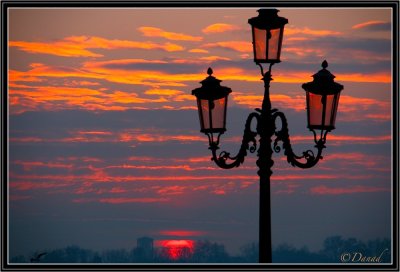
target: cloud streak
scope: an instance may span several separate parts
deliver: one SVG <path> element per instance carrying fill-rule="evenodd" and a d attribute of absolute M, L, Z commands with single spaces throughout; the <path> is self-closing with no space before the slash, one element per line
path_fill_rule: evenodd
<path fill-rule="evenodd" d="M 115 49 L 132 49 L 155 50 L 161 50 L 169 52 L 180 51 L 184 50 L 184 47 L 169 42 L 162 44 L 151 42 L 142 42 L 125 40 L 109 39 L 93 36 L 71 36 L 58 41 L 52 42 L 38 42 L 16 41 L 9 41 L 9 47 L 16 47 L 21 50 L 29 53 L 54 55 L 64 57 L 103 57 L 104 55 L 87 50 L 90 49 L 106 49 L 110 50 Z"/>
<path fill-rule="evenodd" d="M 228 32 L 240 30 L 242 29 L 238 26 L 230 24 L 222 23 L 214 23 L 216 24 L 212 24 L 202 29 L 202 32 L 206 34 L 211 34 Z"/>
<path fill-rule="evenodd" d="M 302 28 L 292 27 L 291 28 L 290 26 L 285 28 L 285 35 L 291 36 L 300 34 L 312 36 L 322 36 L 320 37 L 333 36 L 342 35 L 343 33 L 338 31 L 330 30 L 321 30 L 311 29 L 307 27 Z"/>
<path fill-rule="evenodd" d="M 381 21 L 373 20 L 375 21 L 368 21 L 352 26 L 352 29 L 357 29 L 355 30 L 362 29 L 373 31 L 388 31 L 391 29 L 391 25 L 389 22 Z"/>
<path fill-rule="evenodd" d="M 381 187 L 365 186 L 360 185 L 356 186 L 346 187 L 328 187 L 323 185 L 321 186 L 317 186 L 310 189 L 310 193 L 316 195 L 343 195 L 348 194 L 367 193 L 388 192 L 390 192 L 390 188 Z"/>
<path fill-rule="evenodd" d="M 196 42 L 201 41 L 204 39 L 200 36 L 194 36 L 180 33 L 172 32 L 165 31 L 159 28 L 155 27 L 154 27 L 142 26 L 144 27 L 139 27 L 138 29 L 144 36 L 149 37 L 161 37 L 169 40 L 180 41 L 194 41 Z"/>

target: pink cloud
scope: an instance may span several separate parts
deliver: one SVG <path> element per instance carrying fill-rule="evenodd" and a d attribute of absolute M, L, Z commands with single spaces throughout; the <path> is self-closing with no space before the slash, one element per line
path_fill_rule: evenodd
<path fill-rule="evenodd" d="M 169 236 L 188 237 L 193 236 L 201 236 L 206 234 L 206 232 L 202 231 L 183 230 L 182 230 L 163 230 L 158 232 L 160 235 Z"/>
<path fill-rule="evenodd" d="M 386 192 L 390 192 L 389 188 L 380 187 L 364 186 L 359 185 L 350 187 L 328 187 L 324 185 L 320 186 L 313 187 L 309 190 L 311 194 L 320 195 L 340 195 L 344 194 L 365 193 Z"/>
<path fill-rule="evenodd" d="M 72 164 L 68 164 L 55 162 L 51 162 L 33 161 L 28 161 L 14 160 L 16 161 L 12 161 L 11 164 L 22 165 L 25 171 L 26 170 L 32 170 L 32 168 L 40 167 L 53 168 L 65 168 L 70 169 L 74 166 Z"/>
<path fill-rule="evenodd" d="M 116 204 L 135 203 L 149 203 L 162 202 L 166 202 L 170 200 L 171 199 L 165 198 L 102 198 L 98 201 L 102 203 Z"/>

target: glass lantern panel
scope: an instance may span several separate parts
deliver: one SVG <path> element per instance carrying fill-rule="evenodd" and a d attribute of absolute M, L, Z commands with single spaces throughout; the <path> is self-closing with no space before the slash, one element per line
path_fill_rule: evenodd
<path fill-rule="evenodd" d="M 323 105 L 322 100 L 324 96 L 311 93 L 307 93 L 308 96 L 309 126 L 318 129 L 322 129 L 322 124 L 326 128 L 334 128 L 339 96 L 337 95 L 326 95 L 324 122 L 323 119 L 323 112 L 324 108 Z"/>
<path fill-rule="evenodd" d="M 321 126 L 322 124 L 322 118 L 323 106 L 321 102 L 321 100 L 322 96 L 307 92 L 308 98 L 309 121 L 309 125 L 310 127 L 315 126 Z"/>
<path fill-rule="evenodd" d="M 256 28 L 255 26 L 254 28 L 254 49 L 255 59 L 260 60 L 264 60 L 267 58 L 266 53 L 266 34 L 267 36 L 266 30 Z"/>
<path fill-rule="evenodd" d="M 334 126 L 334 120 L 333 118 L 335 105 L 334 102 L 334 95 L 327 95 L 326 98 L 326 103 L 325 120 L 325 126 Z"/>
<path fill-rule="evenodd" d="M 269 40 L 268 47 L 268 59 L 273 60 L 278 60 L 279 58 L 279 53 L 280 37 L 281 29 L 272 29 L 271 31 L 270 29 L 271 37 Z"/>
<path fill-rule="evenodd" d="M 223 97 L 225 98 L 218 99 L 211 102 L 215 104 L 211 107 L 212 109 L 212 128 L 216 129 L 220 129 L 225 128 L 225 112 L 227 97 Z"/>
<path fill-rule="evenodd" d="M 209 101 L 200 99 L 200 102 L 199 113 L 201 116 L 200 120 L 201 124 L 201 129 L 210 129 L 210 118 L 209 105 Z"/>
<path fill-rule="evenodd" d="M 340 97 L 340 93 L 336 94 L 338 95 L 334 95 L 334 99 L 333 103 L 334 107 L 332 109 L 332 118 L 331 122 L 332 126 L 335 126 L 336 114 L 337 114 L 339 98 Z"/>

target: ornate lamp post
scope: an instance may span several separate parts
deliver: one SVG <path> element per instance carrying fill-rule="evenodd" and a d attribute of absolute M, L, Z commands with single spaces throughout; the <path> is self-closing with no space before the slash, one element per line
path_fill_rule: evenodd
<path fill-rule="evenodd" d="M 327 133 L 334 129 L 336 115 L 340 93 L 344 86 L 334 82 L 334 76 L 326 69 L 328 65 L 325 60 L 322 64 L 322 70 L 313 75 L 314 81 L 301 85 L 306 92 L 308 128 L 313 132 L 317 155 L 311 150 L 304 151 L 300 156 L 295 154 L 292 149 L 289 137 L 287 120 L 283 112 L 271 108 L 269 89 L 271 79 L 271 66 L 275 63 L 279 63 L 284 27 L 288 20 L 277 15 L 278 9 L 261 9 L 258 16 L 248 20 L 252 27 L 253 39 L 254 61 L 260 68 L 265 88 L 264 96 L 261 109 L 257 108 L 247 118 L 241 146 L 237 155 L 232 157 L 227 151 L 222 151 L 217 155 L 220 137 L 225 131 L 227 104 L 227 99 L 231 89 L 220 85 L 221 81 L 212 76 L 213 71 L 210 67 L 207 72 L 209 76 L 201 82 L 202 86 L 191 91 L 197 98 L 201 129 L 209 138 L 209 148 L 212 153 L 212 159 L 220 168 L 227 169 L 237 167 L 243 163 L 248 150 L 251 154 L 257 151 L 258 159 L 256 163 L 259 168 L 258 174 L 260 178 L 259 238 L 259 263 L 272 263 L 271 222 L 270 181 L 273 163 L 272 154 L 280 152 L 282 147 L 277 144 L 281 141 L 284 154 L 291 165 L 301 168 L 311 168 L 322 158 L 321 154 L 325 145 Z M 255 119 L 257 123 L 256 131 L 251 131 L 251 123 Z M 261 63 L 269 63 L 269 70 L 265 73 Z M 276 124 L 278 118 L 281 123 L 281 129 L 277 131 Z M 257 150 L 257 134 L 259 138 L 259 146 Z M 315 132 L 320 129 L 320 133 Z"/>

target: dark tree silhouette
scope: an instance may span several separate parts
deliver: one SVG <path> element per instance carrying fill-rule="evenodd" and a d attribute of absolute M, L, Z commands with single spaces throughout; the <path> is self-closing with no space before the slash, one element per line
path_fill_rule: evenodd
<path fill-rule="evenodd" d="M 207 241 L 197 241 L 195 244 L 194 249 L 194 253 L 192 259 L 193 262 L 200 263 L 208 262 L 213 263 L 217 263 L 226 262 L 229 260 L 229 256 L 225 249 L 224 245 L 216 243 L 213 243 L 206 240 Z"/>
<path fill-rule="evenodd" d="M 31 258 L 27 258 L 22 255 L 18 255 L 11 258 L 10 263 L 25 263 L 29 262 L 52 263 L 144 263 L 258 263 L 258 243 L 254 242 L 245 245 L 240 248 L 240 254 L 236 256 L 232 256 L 227 253 L 223 244 L 205 240 L 195 242 L 193 248 L 189 247 L 174 248 L 172 252 L 168 247 L 152 249 L 152 254 L 144 253 L 142 248 L 136 247 L 129 251 L 125 249 L 107 250 L 100 253 L 74 246 L 37 253 Z M 332 236 L 325 239 L 323 243 L 323 248 L 317 252 L 311 252 L 306 246 L 299 249 L 289 244 L 281 244 L 274 248 L 272 255 L 274 263 L 341 263 L 341 255 L 344 253 L 351 253 L 351 260 L 356 253 L 355 262 L 362 262 L 361 257 L 375 256 L 379 258 L 380 263 L 391 263 L 391 241 L 388 239 L 376 239 L 365 242 L 352 238 L 345 239 L 340 236 Z"/>
<path fill-rule="evenodd" d="M 32 263 L 36 263 L 41 261 L 40 260 L 43 256 L 47 254 L 47 252 L 41 252 L 43 253 L 39 253 L 35 255 L 35 256 L 30 259 L 31 264 Z"/>

